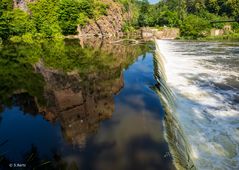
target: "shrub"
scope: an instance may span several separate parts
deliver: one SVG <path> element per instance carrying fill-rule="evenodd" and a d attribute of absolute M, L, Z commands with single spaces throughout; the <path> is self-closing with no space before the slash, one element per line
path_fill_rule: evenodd
<path fill-rule="evenodd" d="M 211 23 L 207 20 L 198 16 L 191 14 L 187 16 L 186 17 L 181 26 L 181 34 L 182 36 L 186 36 L 194 38 L 203 37 L 207 35 L 204 33 L 207 33 L 211 27 L 210 24 Z"/>

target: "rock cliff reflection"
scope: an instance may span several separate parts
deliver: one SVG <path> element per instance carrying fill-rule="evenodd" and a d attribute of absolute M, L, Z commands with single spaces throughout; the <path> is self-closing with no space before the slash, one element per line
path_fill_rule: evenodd
<path fill-rule="evenodd" d="M 0 49 L 0 107 L 1 111 L 0 128 L 1 140 L 0 151 L 5 154 L 0 155 L 1 166 L 5 168 L 12 162 L 26 163 L 28 169 L 39 169 L 43 168 L 48 169 L 95 169 L 99 170 L 116 169 L 174 169 L 170 156 L 165 158 L 165 154 L 169 151 L 163 136 L 163 127 L 162 123 L 163 111 L 157 96 L 151 88 L 155 83 L 153 75 L 153 55 L 145 52 L 151 52 L 151 44 L 127 44 L 123 43 L 115 44 L 105 41 L 88 40 L 84 42 L 77 40 L 49 41 L 7 44 Z"/>

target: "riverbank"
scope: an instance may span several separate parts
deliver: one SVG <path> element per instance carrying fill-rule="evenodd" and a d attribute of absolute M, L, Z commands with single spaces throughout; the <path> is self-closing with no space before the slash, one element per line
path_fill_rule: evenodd
<path fill-rule="evenodd" d="M 202 39 L 202 40 L 215 41 L 239 41 L 239 33 L 233 33 L 235 34 L 231 34 L 219 36 L 210 36 L 203 38 Z"/>
<path fill-rule="evenodd" d="M 176 40 L 197 41 L 239 41 L 239 33 L 232 33 L 223 35 L 213 36 L 195 37 L 185 36 L 181 36 L 180 33 L 180 29 L 178 28 L 162 27 L 143 27 L 136 30 L 133 30 L 129 32 L 126 32 L 120 36 L 112 36 L 112 34 L 98 35 L 99 34 L 93 35 L 87 35 L 89 34 L 84 35 L 80 34 L 72 35 L 61 35 L 49 37 L 44 36 L 41 34 L 37 34 L 35 35 L 28 33 L 21 36 L 14 36 L 9 39 L 10 41 L 15 42 L 22 42 L 20 41 L 31 43 L 29 42 L 37 41 L 35 40 L 40 41 L 46 39 L 79 39 L 83 41 L 89 39 L 103 39 L 109 41 L 113 42 L 111 43 L 122 41 L 126 41 L 128 40 L 134 43 L 137 43 L 143 41 L 152 41 L 156 39 Z M 0 39 L 0 44 L 4 41 Z"/>

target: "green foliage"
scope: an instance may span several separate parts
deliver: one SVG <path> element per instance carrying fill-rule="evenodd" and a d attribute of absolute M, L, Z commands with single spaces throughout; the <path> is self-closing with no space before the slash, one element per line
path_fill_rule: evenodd
<path fill-rule="evenodd" d="M 123 32 L 126 33 L 130 33 L 135 31 L 135 29 L 133 25 L 127 22 L 123 25 Z"/>
<path fill-rule="evenodd" d="M 10 23 L 10 24 L 12 35 L 22 35 L 26 33 L 33 33 L 33 35 L 36 31 L 35 26 L 33 20 L 30 19 L 30 16 L 26 13 L 19 9 L 14 9 L 12 15 L 12 19 Z"/>
<path fill-rule="evenodd" d="M 142 0 L 142 2 L 140 4 L 140 12 L 138 20 L 138 23 L 140 27 L 145 26 L 149 25 L 148 24 L 147 20 L 148 18 L 148 16 L 150 12 L 149 13 L 150 9 L 149 9 L 150 7 L 149 2 L 146 0 Z"/>
<path fill-rule="evenodd" d="M 24 12 L 18 9 L 14 9 L 16 10 L 9 11 L 5 11 L 3 12 L 1 17 L 0 18 L 0 37 L 4 38 L 2 39 L 6 39 L 10 36 L 8 35 L 15 36 L 21 35 L 27 32 L 31 32 L 34 33 L 35 31 L 34 23 L 30 20 L 30 16 Z"/>
<path fill-rule="evenodd" d="M 226 41 L 224 40 L 228 41 L 226 40 L 231 41 L 239 41 L 239 33 L 233 33 L 231 34 L 219 36 L 210 36 L 202 38 L 201 40 L 205 40 L 218 41 L 222 41 L 220 40 Z"/>
<path fill-rule="evenodd" d="M 210 13 L 212 13 L 220 15 L 226 15 L 230 17 L 234 17 L 239 15 L 239 0 L 206 0 L 205 3 L 205 5 L 207 9 Z"/>
<path fill-rule="evenodd" d="M 202 37 L 207 35 L 205 31 L 206 31 L 210 28 L 210 24 L 209 21 L 203 18 L 201 18 L 198 16 L 191 14 L 185 18 L 183 23 L 181 27 L 181 32 L 182 36 L 185 36 L 195 38 Z"/>
<path fill-rule="evenodd" d="M 29 7 L 32 14 L 31 13 L 31 17 L 36 27 L 37 32 L 41 33 L 46 36 L 49 37 L 53 37 L 57 35 L 61 34 L 61 29 L 59 25 L 58 18 L 58 14 L 59 4 L 58 6 L 59 1 L 57 0 L 40 0 L 33 3 L 29 4 Z"/>
<path fill-rule="evenodd" d="M 83 26 L 92 20 L 96 20 L 103 15 L 107 15 L 107 10 L 108 6 L 100 0 L 39 0 L 29 3 L 28 4 L 28 11 L 22 11 L 18 9 L 13 9 L 13 0 L 0 0 L 0 39 L 6 39 L 10 38 L 14 40 L 20 39 L 18 37 L 24 36 L 25 41 L 32 41 L 31 38 L 54 37 L 59 37 L 62 35 L 77 34 L 77 26 Z M 239 15 L 239 0 L 163 0 L 154 5 L 150 4 L 147 0 L 114 0 L 114 2 L 122 4 L 123 10 L 128 13 L 126 19 L 123 29 L 124 32 L 129 32 L 137 28 L 146 26 L 155 27 L 160 27 L 164 26 L 171 27 L 178 27 L 182 29 L 182 36 L 199 37 L 205 35 L 209 28 L 223 28 L 225 24 L 221 23 L 209 24 L 210 21 L 219 20 L 236 19 Z M 235 33 L 239 31 L 238 24 L 232 24 Z M 196 34 L 197 30 L 201 31 Z"/>
<path fill-rule="evenodd" d="M 3 11 L 0 17 L 0 37 L 3 39 L 7 39 L 11 33 L 11 29 L 10 25 L 11 21 L 13 18 L 12 12 L 10 11 Z"/>
<path fill-rule="evenodd" d="M 88 0 L 61 0 L 59 4 L 59 8 L 58 12 L 59 16 L 58 19 L 60 23 L 60 26 L 64 35 L 73 34 L 75 34 L 77 30 L 77 25 L 79 25 L 84 26 L 90 19 L 94 19 L 101 15 L 107 14 L 106 13 L 107 5 L 103 4 L 98 1 Z"/>
<path fill-rule="evenodd" d="M 162 26 L 173 27 L 179 27 L 181 30 L 182 36 L 186 37 L 196 38 L 206 36 L 209 32 L 210 28 L 215 28 L 222 29 L 226 23 L 218 23 L 210 24 L 210 21 L 225 20 L 234 19 L 239 16 L 239 0 L 164 0 L 155 5 L 149 4 L 147 0 L 143 0 L 139 2 L 140 12 L 138 20 L 138 25 L 142 27 L 143 26 L 158 27 Z M 232 24 L 234 31 L 235 32 L 239 31 L 237 22 Z"/>
<path fill-rule="evenodd" d="M 116 1 L 118 3 L 122 4 L 123 10 L 123 12 L 127 14 L 126 16 L 125 14 L 125 19 L 126 19 L 125 23 L 123 27 L 123 31 L 125 32 L 129 32 L 127 31 L 135 29 L 139 27 L 139 24 L 138 24 L 140 12 L 141 6 L 141 1 L 137 0 L 113 0 Z"/>
<path fill-rule="evenodd" d="M 6 11 L 9 11 L 13 9 L 13 0 L 1 0 L 0 3 L 0 13 L 1 15 L 4 10 Z"/>
<path fill-rule="evenodd" d="M 60 1 L 59 10 L 59 18 L 60 26 L 64 35 L 67 34 L 74 34 L 76 33 L 77 23 L 79 16 L 80 11 L 79 10 L 79 1 L 77 0 L 62 0 Z"/>
<path fill-rule="evenodd" d="M 236 32 L 234 33 L 239 33 L 239 23 L 233 23 L 232 25 L 232 29 Z"/>
<path fill-rule="evenodd" d="M 18 36 L 28 35 L 28 40 L 30 35 L 37 37 L 58 37 L 62 34 L 66 35 L 71 34 L 75 34 L 77 30 L 77 25 L 83 26 L 92 19 L 96 19 L 102 15 L 106 15 L 108 6 L 101 2 L 97 0 L 39 0 L 34 2 L 28 3 L 28 11 L 23 11 L 19 9 L 13 9 L 13 0 L 1 0 L 0 5 L 0 37 L 3 39 L 8 39 L 9 37 Z"/>
<path fill-rule="evenodd" d="M 44 68 L 50 69 L 60 73 L 74 72 L 80 75 L 81 83 L 85 78 L 89 78 L 89 74 L 94 75 L 99 74 L 105 77 L 115 78 L 119 78 L 121 71 L 134 61 L 136 57 L 144 53 L 149 50 L 149 47 L 145 45 L 134 45 L 133 47 L 125 45 L 124 46 L 116 45 L 117 48 L 109 47 L 109 45 L 105 46 L 103 50 L 101 45 L 98 48 L 93 45 L 85 45 L 84 48 L 80 48 L 79 44 L 79 40 L 52 40 L 48 40 L 34 41 L 29 43 L 21 42 L 14 43 L 12 42 L 3 44 L 0 48 L 0 77 L 1 75 L 0 84 L 0 103 L 10 106 L 12 105 L 10 97 L 19 92 L 26 92 L 31 96 L 36 98 L 39 104 L 44 104 L 44 88 L 45 84 L 43 76 L 37 73 L 35 65 L 36 63 L 40 63 L 44 74 Z"/>
<path fill-rule="evenodd" d="M 28 46 L 17 44 L 10 44 L 8 45 L 3 47 L 0 51 L 0 77 L 1 75 L 0 84 L 0 100 L 1 102 L 6 104 L 7 105 L 11 105 L 11 100 L 9 100 L 9 97 L 14 94 L 17 90 L 24 90 L 28 91 L 31 96 L 36 96 L 37 100 L 38 98 L 39 103 L 43 103 L 43 84 L 44 82 L 42 76 L 36 73 L 34 73 L 33 67 L 27 61 L 27 63 L 22 61 L 25 61 L 25 52 L 30 50 L 28 49 L 32 50 L 30 46 Z"/>

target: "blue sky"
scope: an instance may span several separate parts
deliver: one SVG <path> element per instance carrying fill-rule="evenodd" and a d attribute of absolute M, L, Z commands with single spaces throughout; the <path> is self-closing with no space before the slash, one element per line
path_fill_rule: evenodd
<path fill-rule="evenodd" d="M 147 0 L 151 3 L 156 3 L 160 0 Z"/>

